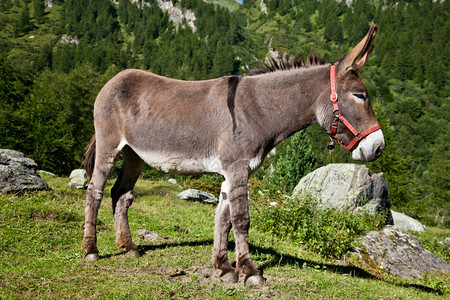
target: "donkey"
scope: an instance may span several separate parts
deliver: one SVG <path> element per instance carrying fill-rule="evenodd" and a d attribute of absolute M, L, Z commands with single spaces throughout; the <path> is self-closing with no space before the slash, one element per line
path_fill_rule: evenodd
<path fill-rule="evenodd" d="M 84 163 L 92 177 L 86 194 L 85 221 L 83 247 L 86 251 L 85 259 L 92 262 L 99 259 L 96 241 L 96 225 L 98 212 L 107 178 L 119 153 L 123 155 L 123 165 L 120 174 L 111 191 L 117 246 L 125 248 L 126 256 L 139 256 L 138 248 L 132 241 L 126 213 L 133 200 L 133 188 L 146 162 L 161 171 L 182 174 L 217 173 L 225 176 L 216 210 L 212 262 L 214 267 L 221 270 L 220 280 L 237 283 L 239 274 L 244 274 L 246 285 L 262 285 L 265 280 L 259 270 L 255 267 L 249 254 L 248 233 L 250 222 L 247 193 L 247 182 L 250 174 L 259 168 L 268 152 L 279 143 L 294 133 L 312 124 L 318 124 L 351 153 L 354 160 L 372 161 L 380 156 L 385 146 L 384 137 L 370 104 L 366 87 L 357 74 L 366 62 L 372 50 L 377 28 L 374 24 L 367 34 L 345 57 L 334 64 L 326 63 L 274 71 L 252 76 L 230 76 L 204 81 L 186 81 L 171 79 L 140 70 L 126 70 L 119 73 L 102 88 L 95 101 L 94 110 L 95 134 L 88 147 Z M 234 229 L 237 262 L 235 267 L 229 262 L 227 251 L 228 236 L 231 228 Z"/>

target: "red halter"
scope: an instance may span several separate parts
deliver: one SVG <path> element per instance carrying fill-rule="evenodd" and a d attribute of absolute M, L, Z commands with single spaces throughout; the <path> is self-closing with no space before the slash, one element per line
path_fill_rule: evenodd
<path fill-rule="evenodd" d="M 333 105 L 333 110 L 334 120 L 331 127 L 330 137 L 336 139 L 340 145 L 348 151 L 352 151 L 358 142 L 370 134 L 382 128 L 378 123 L 374 126 L 363 132 L 358 132 L 344 116 L 340 113 L 338 105 L 338 96 L 336 91 L 335 70 L 336 66 L 332 65 L 330 70 L 331 92 L 330 99 Z M 344 124 L 352 133 L 356 137 L 346 146 L 338 140 L 336 136 L 338 121 Z"/>

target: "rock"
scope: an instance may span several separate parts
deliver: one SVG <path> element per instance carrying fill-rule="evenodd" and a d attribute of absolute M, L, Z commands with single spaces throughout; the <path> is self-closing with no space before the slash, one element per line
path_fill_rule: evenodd
<path fill-rule="evenodd" d="M 79 189 L 83 189 L 87 188 L 88 184 L 88 182 L 87 177 L 88 179 L 87 172 L 83 169 L 76 169 L 71 172 L 71 173 L 69 177 L 70 179 L 68 186 L 71 188 Z"/>
<path fill-rule="evenodd" d="M 384 269 L 389 273 L 410 279 L 420 277 L 425 273 L 429 273 L 450 272 L 450 265 L 424 248 L 421 242 L 415 237 L 406 233 L 402 230 L 388 225 L 383 231 L 374 231 L 370 232 L 361 239 L 362 248 L 357 249 L 357 254 L 362 262 L 370 268 L 375 269 Z"/>
<path fill-rule="evenodd" d="M 445 238 L 444 243 L 445 245 L 450 246 L 450 237 L 446 237 L 448 238 Z"/>
<path fill-rule="evenodd" d="M 209 193 L 201 191 L 194 189 L 188 189 L 178 194 L 177 197 L 178 197 L 183 200 L 198 201 L 210 204 L 217 204 L 218 202 L 217 198 L 213 195 Z"/>
<path fill-rule="evenodd" d="M 174 226 L 174 231 L 184 234 L 189 234 L 189 230 L 181 227 L 177 225 Z"/>
<path fill-rule="evenodd" d="M 144 229 L 139 229 L 137 232 L 143 241 L 156 241 L 161 239 L 161 238 L 157 233 Z"/>
<path fill-rule="evenodd" d="M 196 29 L 195 23 L 196 17 L 193 11 L 189 9 L 185 9 L 184 11 L 178 7 L 180 5 L 174 6 L 174 5 L 172 1 L 162 0 L 158 0 L 157 3 L 160 9 L 163 10 L 167 10 L 169 16 L 169 20 L 175 23 L 175 24 L 179 24 L 183 22 L 185 20 L 186 23 L 195 33 Z"/>
<path fill-rule="evenodd" d="M 60 43 L 65 44 L 72 44 L 77 45 L 79 44 L 79 40 L 76 37 L 67 35 L 68 34 L 65 34 L 61 37 L 60 42 Z"/>
<path fill-rule="evenodd" d="M 418 221 L 402 213 L 396 212 L 392 210 L 391 210 L 393 221 L 393 226 L 397 228 L 399 228 L 405 231 L 410 231 L 423 232 L 425 229 L 425 225 L 422 224 Z"/>
<path fill-rule="evenodd" d="M 48 171 L 43 170 L 39 170 L 36 172 L 40 175 L 42 174 L 47 175 L 52 177 L 56 177 L 56 174 L 53 173 Z"/>
<path fill-rule="evenodd" d="M 168 182 L 173 184 L 177 184 L 177 180 L 173 178 L 170 178 L 168 181 Z"/>
<path fill-rule="evenodd" d="M 168 275 L 171 277 L 175 277 L 182 276 L 186 275 L 186 272 L 184 270 L 176 269 L 174 271 L 169 273 Z"/>
<path fill-rule="evenodd" d="M 42 180 L 36 172 L 38 167 L 33 159 L 25 157 L 22 153 L 12 150 L 0 149 L 0 194 L 28 191 L 31 190 L 45 190 L 49 189 L 48 184 Z"/>
<path fill-rule="evenodd" d="M 295 188 L 292 195 L 294 197 L 302 197 L 309 196 L 318 202 L 320 206 L 328 208 L 373 214 L 377 212 L 384 211 L 388 214 L 386 224 L 392 224 L 392 218 L 390 214 L 390 203 L 388 197 L 388 186 L 383 173 L 375 173 L 363 165 L 351 164 L 330 164 L 314 171 L 303 177 Z"/>

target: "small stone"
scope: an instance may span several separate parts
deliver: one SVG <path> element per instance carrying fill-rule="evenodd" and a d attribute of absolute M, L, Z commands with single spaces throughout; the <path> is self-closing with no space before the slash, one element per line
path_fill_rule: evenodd
<path fill-rule="evenodd" d="M 56 174 L 53 173 L 48 171 L 42 170 L 38 170 L 37 173 L 41 175 L 42 174 L 47 175 L 52 177 L 56 177 Z"/>
<path fill-rule="evenodd" d="M 176 269 L 176 270 L 170 273 L 169 276 L 173 278 L 174 277 L 182 276 L 186 275 L 186 272 L 183 270 Z"/>
<path fill-rule="evenodd" d="M 444 243 L 445 245 L 450 246 L 450 237 L 446 237 L 448 238 L 445 238 Z"/>
<path fill-rule="evenodd" d="M 183 200 L 198 201 L 203 202 L 209 204 L 217 204 L 218 202 L 217 198 L 213 195 L 209 193 L 201 191 L 194 189 L 188 189 L 178 194 L 177 197 L 178 197 Z"/>
<path fill-rule="evenodd" d="M 144 229 L 139 229 L 137 232 L 143 241 L 156 241 L 161 239 L 161 238 L 157 233 Z"/>
<path fill-rule="evenodd" d="M 168 182 L 173 184 L 177 184 L 177 180 L 173 178 L 170 178 L 168 181 Z"/>
<path fill-rule="evenodd" d="M 86 170 L 82 169 L 76 169 L 71 172 L 69 179 L 70 178 L 68 185 L 70 188 L 81 189 L 86 189 L 88 185 L 88 181 L 87 178 L 88 178 Z"/>
<path fill-rule="evenodd" d="M 187 234 L 189 233 L 189 230 L 182 228 L 176 225 L 174 226 L 174 230 L 180 233 Z"/>

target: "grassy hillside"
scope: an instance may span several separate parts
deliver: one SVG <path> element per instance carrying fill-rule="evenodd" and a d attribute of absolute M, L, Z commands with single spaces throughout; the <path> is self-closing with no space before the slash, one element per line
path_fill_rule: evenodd
<path fill-rule="evenodd" d="M 233 11 L 237 10 L 242 5 L 236 0 L 207 0 L 204 2 L 215 4 L 217 4 L 227 8 Z"/>
<path fill-rule="evenodd" d="M 325 260 L 295 244 L 265 235 L 253 229 L 250 232 L 251 253 L 257 266 L 263 270 L 268 283 L 262 288 L 252 289 L 244 287 L 242 281 L 233 285 L 221 283 L 210 262 L 212 248 L 214 207 L 199 203 L 191 203 L 175 198 L 181 188 L 166 182 L 138 181 L 135 193 L 137 197 L 130 210 L 130 225 L 133 237 L 142 255 L 139 259 L 130 259 L 122 257 L 123 251 L 115 247 L 110 199 L 108 193 L 100 209 L 98 242 L 101 260 L 95 263 L 88 263 L 83 260 L 84 253 L 81 248 L 84 218 L 84 192 L 67 188 L 67 178 L 44 177 L 51 187 L 52 191 L 29 193 L 22 195 L 0 195 L 0 299 L 36 298 L 41 299 L 55 298 L 62 299 L 153 299 L 179 298 L 200 299 L 223 299 L 231 296 L 235 299 L 266 299 L 270 298 L 281 299 L 407 299 L 443 299 L 442 293 L 448 292 L 448 281 L 435 275 L 419 280 L 403 280 L 384 273 Z M 141 242 L 136 233 L 138 229 L 147 229 L 158 233 L 163 239 L 157 242 Z M 175 226 L 186 229 L 188 233 L 173 230 Z M 106 191 L 112 186 L 110 181 Z"/>

